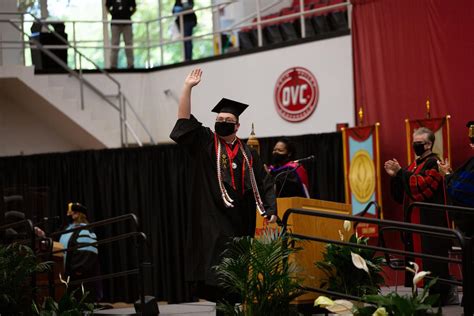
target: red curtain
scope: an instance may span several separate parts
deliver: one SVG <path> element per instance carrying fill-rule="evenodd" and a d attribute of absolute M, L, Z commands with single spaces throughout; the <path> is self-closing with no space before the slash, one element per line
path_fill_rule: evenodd
<path fill-rule="evenodd" d="M 396 158 L 405 165 L 406 157 L 405 118 L 424 118 L 426 111 L 425 103 L 428 97 L 431 103 L 431 117 L 438 117 L 451 114 L 452 166 L 456 167 L 473 154 L 468 145 L 466 122 L 474 118 L 474 1 L 470 0 L 352 0 L 353 6 L 352 32 L 353 36 L 355 96 L 356 109 L 363 105 L 365 119 L 368 124 L 381 123 L 380 133 L 382 166 L 387 159 Z M 389 178 L 383 170 L 383 200 L 385 218 L 401 219 L 400 208 L 390 199 Z"/>

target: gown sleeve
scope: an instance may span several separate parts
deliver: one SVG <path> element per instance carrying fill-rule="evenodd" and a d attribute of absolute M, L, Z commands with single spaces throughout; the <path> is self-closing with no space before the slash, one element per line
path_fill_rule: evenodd
<path fill-rule="evenodd" d="M 180 145 L 184 146 L 186 148 L 190 151 L 195 151 L 200 148 L 204 148 L 209 140 L 212 136 L 212 132 L 209 128 L 205 127 L 192 115 L 189 119 L 178 119 L 170 135 L 170 138 Z"/>
<path fill-rule="evenodd" d="M 437 160 L 433 158 L 426 161 L 421 172 L 416 174 L 403 168 L 397 173 L 395 181 L 398 181 L 400 186 L 402 186 L 405 193 L 409 195 L 412 200 L 420 202 L 428 201 L 432 199 L 439 188 L 442 184 L 443 178 L 438 169 Z"/>

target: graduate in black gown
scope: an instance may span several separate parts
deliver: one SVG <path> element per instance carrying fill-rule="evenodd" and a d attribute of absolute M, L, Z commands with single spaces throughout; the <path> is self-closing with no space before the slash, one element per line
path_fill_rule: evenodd
<path fill-rule="evenodd" d="M 407 218 L 407 206 L 414 202 L 423 202 L 441 204 L 445 204 L 443 184 L 443 178 L 438 169 L 438 156 L 432 150 L 435 139 L 434 132 L 422 126 L 413 133 L 413 150 L 418 158 L 407 168 L 402 168 L 395 158 L 384 163 L 385 170 L 391 177 L 391 189 L 392 197 L 399 203 L 404 204 L 405 220 L 415 223 L 443 227 L 448 227 L 448 220 L 445 212 L 427 210 L 414 208 L 411 217 Z M 405 234 L 405 250 L 447 257 L 450 245 L 449 240 L 423 235 L 420 239 L 420 234 Z M 416 260 L 422 270 L 431 271 L 432 276 L 446 279 L 450 279 L 447 263 L 430 260 Z M 448 304 L 451 297 L 451 286 L 438 282 L 431 289 L 431 293 L 440 293 L 440 304 Z M 413 275 L 407 273 L 405 285 L 411 287 Z M 412 258 L 406 261 L 413 261 Z"/>
<path fill-rule="evenodd" d="M 246 109 L 247 105 L 227 99 L 222 99 L 212 111 L 218 113 L 215 124 L 215 132 L 204 126 L 191 113 L 191 89 L 200 82 L 202 73 L 201 69 L 195 69 L 187 76 L 179 102 L 178 119 L 170 137 L 186 150 L 192 158 L 194 173 L 188 178 L 192 180 L 192 210 L 189 224 L 190 232 L 186 239 L 186 245 L 188 260 L 186 280 L 197 284 L 199 297 L 214 301 L 222 299 L 231 300 L 217 285 L 216 275 L 212 267 L 220 263 L 222 253 L 233 236 L 254 236 L 257 209 L 272 222 L 276 221 L 275 195 L 272 184 L 257 153 L 251 149 L 235 135 L 240 127 L 239 115 Z"/>

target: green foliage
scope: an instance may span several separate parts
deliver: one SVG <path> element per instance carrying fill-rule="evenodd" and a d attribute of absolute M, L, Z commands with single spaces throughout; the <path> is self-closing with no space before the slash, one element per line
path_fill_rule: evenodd
<path fill-rule="evenodd" d="M 432 279 L 424 288 L 420 295 L 417 291 L 413 291 L 412 295 L 408 295 L 400 296 L 398 293 L 392 292 L 385 295 L 368 295 L 363 297 L 364 301 L 373 305 L 360 308 L 353 314 L 360 316 L 372 315 L 378 307 L 384 307 L 388 314 L 388 315 L 405 316 L 442 315 L 441 307 L 435 312 L 432 306 L 439 300 L 439 294 L 429 295 L 429 289 L 436 283 L 437 279 Z"/>
<path fill-rule="evenodd" d="M 300 249 L 287 247 L 289 241 L 287 236 L 278 231 L 266 230 L 260 238 L 256 239 L 245 237 L 234 238 L 223 255 L 224 259 L 219 265 L 215 267 L 221 286 L 231 293 L 239 295 L 242 299 L 241 308 L 237 309 L 231 304 L 224 302 L 217 307 L 227 315 L 265 316 L 270 315 L 290 315 L 289 305 L 292 300 L 302 294 L 298 287 L 299 281 L 294 275 L 296 268 L 294 264 L 288 261 L 290 255 L 294 253 Z"/>
<path fill-rule="evenodd" d="M 17 314 L 28 311 L 34 289 L 31 286 L 31 277 L 34 272 L 41 272 L 46 271 L 49 267 L 49 262 L 38 263 L 32 249 L 24 245 L 14 243 L 9 245 L 0 245 L 0 309 L 1 313 L 6 315 Z"/>
<path fill-rule="evenodd" d="M 369 294 L 378 294 L 380 291 L 380 286 L 384 284 L 384 280 L 382 267 L 385 262 L 383 256 L 376 256 L 375 251 L 369 249 L 353 248 L 345 245 L 327 244 L 326 251 L 323 255 L 323 260 L 314 264 L 325 273 L 326 277 L 321 284 L 322 288 L 327 287 L 328 290 L 342 293 L 360 297 Z M 366 262 L 370 273 L 355 267 L 352 260 L 351 252 L 360 255 Z M 367 245 L 368 238 L 359 238 L 355 235 L 352 235 L 349 240 L 350 243 L 356 244 Z"/>
<path fill-rule="evenodd" d="M 74 289 L 76 290 L 69 292 L 68 290 L 59 301 L 60 302 L 55 302 L 53 298 L 47 297 L 44 301 L 41 310 L 34 302 L 32 306 L 34 316 L 35 315 L 44 316 L 54 316 L 58 315 L 65 316 L 83 316 L 85 312 L 90 312 L 92 313 L 94 309 L 94 305 L 90 303 L 86 303 L 88 292 L 82 293 L 82 298 L 79 300 L 76 299 L 76 293 L 78 289 Z"/>

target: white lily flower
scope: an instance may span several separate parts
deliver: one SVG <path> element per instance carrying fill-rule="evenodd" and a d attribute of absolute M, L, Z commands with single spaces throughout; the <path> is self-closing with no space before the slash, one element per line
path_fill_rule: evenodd
<path fill-rule="evenodd" d="M 388 312 L 386 311 L 385 307 L 380 307 L 371 315 L 374 316 L 389 316 Z"/>
<path fill-rule="evenodd" d="M 344 241 L 344 234 L 340 231 L 342 230 L 338 230 L 340 239 L 342 241 Z"/>
<path fill-rule="evenodd" d="M 347 300 L 335 300 L 333 305 L 325 307 L 327 310 L 333 313 L 345 315 L 352 315 L 353 303 Z"/>
<path fill-rule="evenodd" d="M 320 296 L 315 300 L 314 305 L 315 306 L 320 306 L 324 308 L 324 307 L 329 306 L 334 304 L 334 301 L 325 296 Z"/>
<path fill-rule="evenodd" d="M 70 280 L 70 276 L 68 276 L 66 280 L 63 279 L 61 273 L 59 273 L 59 278 L 61 283 L 65 284 L 66 288 L 68 287 L 68 284 Z"/>
<path fill-rule="evenodd" d="M 351 226 L 352 226 L 350 221 L 346 220 L 344 220 L 343 227 L 346 232 L 350 231 L 351 230 Z"/>
<path fill-rule="evenodd" d="M 83 297 L 85 293 L 85 290 L 82 282 L 81 284 L 81 289 Z"/>
<path fill-rule="evenodd" d="M 414 269 L 410 268 L 411 267 L 406 267 L 406 271 L 407 270 L 415 274 L 417 274 L 419 270 L 419 265 L 415 262 L 410 262 L 408 263 L 414 267 Z"/>
<path fill-rule="evenodd" d="M 431 274 L 431 272 L 429 271 L 419 271 L 419 266 L 417 263 L 413 262 L 409 262 L 409 264 L 413 266 L 415 268 L 413 269 L 409 267 L 406 267 L 406 271 L 407 270 L 413 273 L 414 273 L 413 281 L 413 285 L 415 288 L 417 284 L 427 275 Z"/>
<path fill-rule="evenodd" d="M 419 273 L 415 274 L 414 278 L 413 279 L 413 285 L 416 286 L 420 280 L 421 281 L 426 275 L 428 275 L 432 273 L 429 271 L 420 271 Z"/>
<path fill-rule="evenodd" d="M 352 252 L 351 253 L 352 261 L 355 267 L 362 270 L 366 271 L 369 275 L 369 270 L 366 262 L 361 256 Z"/>
<path fill-rule="evenodd" d="M 353 303 L 349 301 L 345 300 L 336 300 L 334 301 L 324 296 L 320 296 L 314 301 L 314 306 L 319 306 L 323 308 L 325 308 L 332 313 L 335 313 L 341 315 L 353 315 L 352 313 Z"/>

